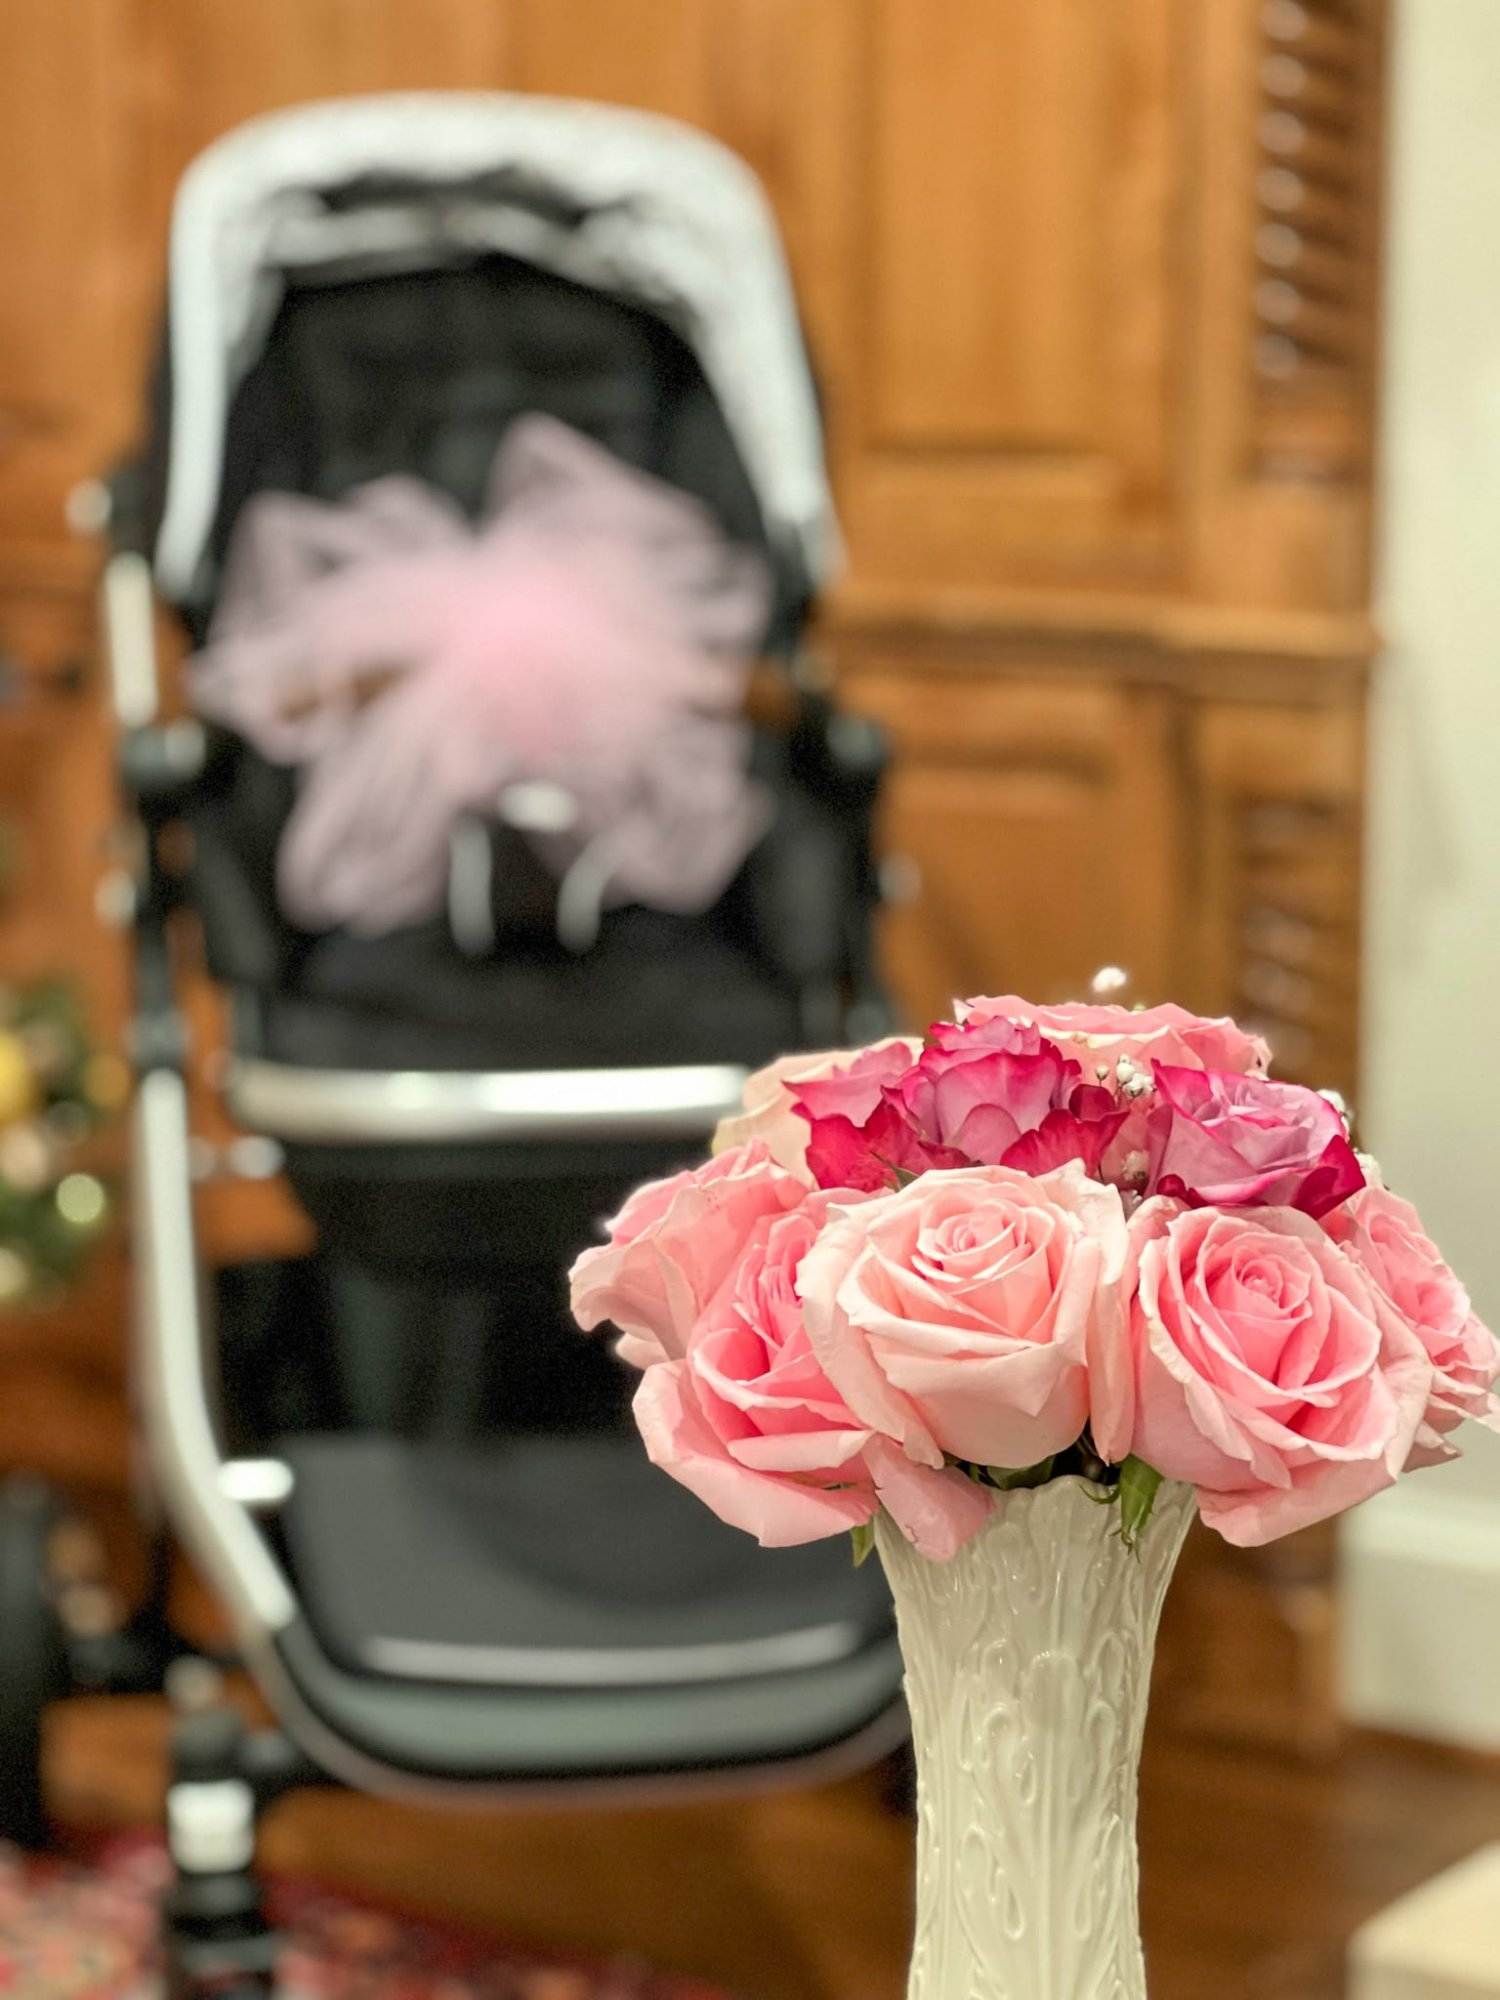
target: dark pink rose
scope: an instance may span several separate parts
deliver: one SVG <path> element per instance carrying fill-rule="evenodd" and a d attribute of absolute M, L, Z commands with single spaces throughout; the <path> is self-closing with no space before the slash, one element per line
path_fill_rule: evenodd
<path fill-rule="evenodd" d="M 719 1122 L 710 1147 L 713 1154 L 756 1141 L 765 1143 L 775 1163 L 810 1180 L 807 1164 L 809 1122 L 794 1110 L 794 1093 L 803 1083 L 845 1074 L 861 1057 L 898 1048 L 905 1051 L 907 1062 L 914 1060 L 922 1045 L 916 1039 L 892 1037 L 868 1050 L 852 1050 L 800 1053 L 780 1058 L 749 1076 L 743 1090 L 743 1110 Z"/>
<path fill-rule="evenodd" d="M 962 1153 L 924 1139 L 889 1093 L 912 1065 L 912 1051 L 904 1042 L 877 1044 L 846 1066 L 814 1079 L 788 1080 L 795 1110 L 810 1126 L 805 1165 L 819 1188 L 848 1187 L 871 1193 L 888 1188 L 898 1173 L 917 1174 L 936 1168 L 967 1164 Z"/>
<path fill-rule="evenodd" d="M 898 1049 L 873 1050 L 840 1075 L 793 1087 L 794 1101 L 811 1128 L 806 1163 L 819 1185 L 849 1185 L 873 1192 L 888 1187 L 900 1175 L 978 1164 L 1005 1165 L 1036 1175 L 1076 1159 L 1093 1175 L 1127 1117 L 1127 1108 L 1109 1091 L 1085 1081 L 1080 1066 L 1034 1028 L 1001 1020 L 971 1027 L 938 1023 L 917 1059 Z"/>
<path fill-rule="evenodd" d="M 687 1334 L 682 1353 L 648 1364 L 635 1397 L 634 1412 L 650 1458 L 727 1520 L 772 1547 L 806 1542 L 864 1523 L 882 1506 L 914 1545 L 932 1558 L 946 1559 L 986 1522 L 991 1500 L 958 1471 L 913 1463 L 896 1443 L 853 1415 L 812 1351 L 797 1290 L 798 1273 L 835 1203 L 847 1214 L 858 1194 L 811 1193 L 796 1210 L 763 1213 L 752 1223 L 733 1264 Z"/>
<path fill-rule="evenodd" d="M 1429 1396 L 1434 1372 L 1420 1342 L 1393 1314 L 1383 1312 L 1370 1284 L 1313 1220 L 1293 1209 L 1183 1210 L 1175 1201 L 1150 1200 L 1131 1218 L 1124 1370 L 1090 1372 L 1092 1432 L 1098 1449 L 1114 1462 L 1132 1451 L 1166 1477 L 1195 1485 L 1202 1518 L 1232 1543 L 1255 1546 L 1336 1514 L 1392 1484 L 1405 1466 Z"/>
<path fill-rule="evenodd" d="M 1317 1218 L 1362 1187 L 1365 1179 L 1338 1111 L 1315 1091 L 1254 1076 L 1154 1064 L 1155 1093 L 1148 1121 L 1148 1191 L 1196 1206 L 1293 1208 Z"/>
<path fill-rule="evenodd" d="M 1071 1159 L 1081 1160 L 1087 1172 L 1096 1174 L 1101 1155 L 1124 1122 L 1126 1112 L 1109 1091 L 1084 1083 L 1081 1068 L 1034 1027 L 999 1020 L 973 1027 L 939 1024 L 918 1060 L 884 1096 L 901 1111 L 924 1143 L 952 1151 L 975 1164 L 1004 1165 L 1037 1175 Z"/>
<path fill-rule="evenodd" d="M 1435 1369 L 1432 1392 L 1409 1464 L 1415 1468 L 1457 1455 L 1445 1438 L 1466 1416 L 1500 1430 L 1500 1404 L 1491 1390 L 1500 1370 L 1500 1343 L 1473 1313 L 1468 1294 L 1425 1233 L 1415 1208 L 1382 1186 L 1370 1184 L 1323 1219 L 1323 1227 L 1368 1280 L 1379 1300 L 1419 1338 Z"/>

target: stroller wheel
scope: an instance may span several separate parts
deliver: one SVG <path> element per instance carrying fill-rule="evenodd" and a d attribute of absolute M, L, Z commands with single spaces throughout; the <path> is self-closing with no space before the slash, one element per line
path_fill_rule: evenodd
<path fill-rule="evenodd" d="M 50 1837 L 41 1784 L 42 1717 L 47 1704 L 66 1692 L 68 1681 L 63 1633 L 49 1589 L 49 1543 L 60 1514 L 56 1497 L 41 1480 L 17 1476 L 0 1487 L 0 1838 L 33 1849 L 44 1847 Z"/>

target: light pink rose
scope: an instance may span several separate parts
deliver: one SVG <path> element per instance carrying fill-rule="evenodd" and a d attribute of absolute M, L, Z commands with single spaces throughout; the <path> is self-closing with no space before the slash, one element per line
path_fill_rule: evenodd
<path fill-rule="evenodd" d="M 1112 1005 L 1076 1004 L 1038 1006 L 1013 995 L 974 998 L 957 1004 L 956 1014 L 961 1022 L 983 1023 L 1000 1018 L 1032 1023 L 1051 1039 L 1075 1045 L 1066 1051 L 1082 1060 L 1086 1081 L 1097 1084 L 1101 1067 L 1112 1074 L 1122 1055 L 1147 1073 L 1152 1062 L 1243 1073 L 1264 1073 L 1269 1067 L 1270 1051 L 1263 1039 L 1244 1033 L 1232 1019 L 1199 1017 L 1172 1003 L 1136 1010 Z"/>
<path fill-rule="evenodd" d="M 758 1143 L 725 1151 L 702 1166 L 638 1188 L 608 1226 L 609 1243 L 583 1251 L 570 1272 L 571 1308 L 585 1332 L 611 1321 L 622 1335 L 617 1352 L 637 1368 L 684 1352 L 687 1338 L 703 1309 L 734 1268 L 757 1221 L 795 1208 L 808 1192 L 805 1183 L 773 1161 L 765 1144 Z"/>
<path fill-rule="evenodd" d="M 1338 1110 L 1315 1091 L 1257 1076 L 1212 1072 L 1157 1063 L 1152 1067 L 1155 1089 L 1147 1121 L 1149 1161 L 1147 1191 L 1201 1206 L 1235 1207 L 1250 1206 L 1292 1207 L 1319 1217 L 1363 1186 L 1364 1176 Z"/>
<path fill-rule="evenodd" d="M 1323 1227 L 1364 1274 L 1380 1299 L 1417 1335 L 1435 1369 L 1431 1398 L 1409 1464 L 1414 1467 L 1457 1455 L 1444 1439 L 1466 1416 L 1500 1430 L 1500 1403 L 1491 1390 L 1500 1371 L 1500 1343 L 1473 1312 L 1467 1292 L 1426 1235 L 1416 1208 L 1381 1185 L 1368 1185 L 1342 1206 L 1323 1218 Z"/>
<path fill-rule="evenodd" d="M 946 1452 L 969 1462 L 1012 1469 L 1029 1466 L 1075 1443 L 1087 1419 L 1089 1357 L 1118 1345 L 1118 1288 L 1127 1242 L 1119 1193 L 1089 1180 L 1075 1161 L 1036 1179 L 1004 1166 L 937 1172 L 843 1212 L 835 1206 L 822 1235 L 804 1260 L 798 1282 L 812 1345 L 826 1373 L 860 1420 L 898 1441 L 912 1460 L 936 1467 Z"/>
<path fill-rule="evenodd" d="M 891 1037 L 866 1049 L 797 1054 L 783 1057 L 750 1075 L 743 1089 L 743 1111 L 721 1121 L 714 1134 L 711 1151 L 716 1155 L 734 1146 L 759 1141 L 767 1146 L 773 1159 L 782 1167 L 808 1178 L 806 1164 L 810 1128 L 808 1120 L 794 1111 L 793 1084 L 825 1078 L 847 1069 L 862 1057 L 900 1047 L 909 1061 L 921 1048 L 914 1038 Z"/>
<path fill-rule="evenodd" d="M 1101 1454 L 1116 1462 L 1132 1451 L 1167 1478 L 1194 1484 L 1203 1519 L 1234 1544 L 1254 1546 L 1336 1514 L 1393 1482 L 1404 1466 L 1428 1399 L 1433 1370 L 1417 1338 L 1381 1307 L 1366 1280 L 1311 1218 L 1290 1209 L 1183 1210 L 1173 1201 L 1147 1201 L 1131 1220 L 1132 1266 L 1127 1321 L 1131 1380 L 1095 1386 L 1092 1431 Z"/>
<path fill-rule="evenodd" d="M 633 1406 L 650 1459 L 731 1522 L 772 1547 L 804 1542 L 864 1523 L 882 1503 L 911 1541 L 926 1555 L 947 1560 L 987 1519 L 990 1499 L 957 1471 L 913 1465 L 892 1443 L 858 1421 L 828 1380 L 811 1349 L 796 1288 L 797 1272 L 835 1200 L 848 1204 L 857 1194 L 812 1194 L 800 1208 L 762 1216 L 753 1226 L 738 1261 L 694 1325 L 682 1357 L 647 1367 Z"/>

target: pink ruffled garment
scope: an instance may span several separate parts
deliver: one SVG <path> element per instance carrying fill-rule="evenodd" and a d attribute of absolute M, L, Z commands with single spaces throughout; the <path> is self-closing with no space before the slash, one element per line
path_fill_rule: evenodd
<path fill-rule="evenodd" d="M 411 479 L 381 479 L 334 505 L 269 493 L 248 504 L 235 534 L 211 639 L 190 667 L 195 703 L 275 761 L 302 766 L 301 789 L 278 851 L 278 896 L 295 923 L 376 934 L 436 915 L 446 895 L 450 831 L 462 814 L 493 812 L 509 786 L 543 784 L 572 801 L 567 829 L 529 836 L 556 874 L 583 867 L 604 903 L 638 901 L 684 913 L 711 906 L 768 824 L 768 801 L 745 772 L 749 735 L 740 716 L 753 648 L 765 624 L 770 577 L 757 554 L 729 546 L 706 509 L 550 418 L 532 415 L 513 424 L 494 462 L 490 517 L 476 534 L 447 500 Z"/>

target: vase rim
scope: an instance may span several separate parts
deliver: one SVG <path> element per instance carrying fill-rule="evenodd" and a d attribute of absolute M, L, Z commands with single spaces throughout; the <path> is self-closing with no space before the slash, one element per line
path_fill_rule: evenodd
<path fill-rule="evenodd" d="M 1100 1484 L 1079 1473 L 1068 1473 L 1035 1486 L 988 1490 L 993 1504 L 980 1535 L 1007 1518 L 1012 1520 L 1028 1515 L 1038 1505 L 1050 1512 L 1073 1511 L 1079 1519 L 1087 1518 L 1076 1510 L 1086 1506 L 1090 1513 L 1097 1512 L 1107 1524 L 1117 1520 L 1117 1501 L 1102 1499 Z M 1189 1483 L 1163 1479 L 1156 1496 L 1151 1516 L 1178 1516 L 1192 1509 L 1196 1492 Z M 1055 1498 L 1043 1499 L 1056 1488 Z"/>
<path fill-rule="evenodd" d="M 1009 1500 L 1029 1495 L 1034 1497 L 1052 1488 L 1092 1489 L 1089 1498 L 1100 1489 L 1100 1483 L 1081 1473 L 1067 1473 L 1044 1481 L 1034 1486 L 989 1489 L 997 1500 Z M 1182 1481 L 1162 1479 L 1158 1498 L 1188 1490 Z M 1095 1504 L 1105 1505 L 1110 1503 L 1095 1501 Z"/>

